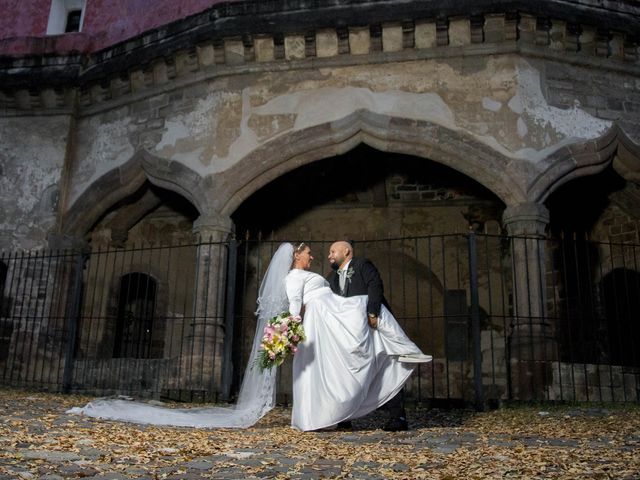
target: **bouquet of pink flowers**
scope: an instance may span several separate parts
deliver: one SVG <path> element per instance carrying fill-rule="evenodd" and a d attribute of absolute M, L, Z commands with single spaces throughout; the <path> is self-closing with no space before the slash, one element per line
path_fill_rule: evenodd
<path fill-rule="evenodd" d="M 292 315 L 288 312 L 284 312 L 270 319 L 264 329 L 264 333 L 256 362 L 261 370 L 269 369 L 275 366 L 281 365 L 288 357 L 292 356 L 296 353 L 298 344 L 305 340 L 305 336 L 301 317 Z"/>

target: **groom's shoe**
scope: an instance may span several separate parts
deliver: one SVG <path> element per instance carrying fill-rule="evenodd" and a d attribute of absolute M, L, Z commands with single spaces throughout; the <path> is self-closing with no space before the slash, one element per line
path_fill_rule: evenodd
<path fill-rule="evenodd" d="M 353 429 L 352 421 L 348 420 L 344 420 L 346 421 L 339 422 L 336 427 L 336 430 L 341 431 L 348 431 Z"/>
<path fill-rule="evenodd" d="M 404 363 L 426 363 L 431 362 L 433 358 L 431 355 L 427 355 L 420 353 L 402 355 L 398 357 L 398 361 Z"/>
<path fill-rule="evenodd" d="M 396 417 L 392 418 L 384 425 L 383 430 L 391 432 L 402 431 L 408 431 L 408 424 L 405 417 Z"/>

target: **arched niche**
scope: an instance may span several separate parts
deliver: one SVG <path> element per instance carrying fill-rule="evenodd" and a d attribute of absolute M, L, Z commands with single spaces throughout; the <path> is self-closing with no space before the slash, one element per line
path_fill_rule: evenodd
<path fill-rule="evenodd" d="M 199 214 L 206 210 L 207 196 L 203 190 L 201 176 L 179 162 L 159 158 L 144 151 L 138 151 L 128 162 L 108 172 L 92 182 L 64 213 L 62 221 L 62 233 L 71 237 L 83 237 L 108 212 L 116 206 L 132 202 L 127 199 L 141 200 L 141 205 L 132 207 L 131 216 L 143 214 L 146 208 L 151 208 L 155 200 L 150 196 L 134 198 L 146 189 L 145 184 L 180 195 L 190 203 Z M 126 227 L 126 223 L 115 226 L 121 229 Z"/>

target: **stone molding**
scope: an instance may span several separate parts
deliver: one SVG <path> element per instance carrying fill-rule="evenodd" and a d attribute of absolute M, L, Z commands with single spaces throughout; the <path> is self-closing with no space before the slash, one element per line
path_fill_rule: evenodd
<path fill-rule="evenodd" d="M 193 233 L 206 240 L 217 241 L 226 241 L 229 236 L 233 233 L 233 221 L 229 216 L 223 215 L 216 212 L 207 212 L 196 219 L 193 224 Z"/>
<path fill-rule="evenodd" d="M 623 178 L 640 186 L 640 144 L 634 142 L 622 129 L 619 129 L 619 139 L 617 153 L 613 160 L 613 167 Z"/>
<path fill-rule="evenodd" d="M 226 7 L 225 13 L 237 17 L 221 17 L 218 9 L 156 29 L 84 58 L 77 55 L 4 58 L 0 66 L 0 108 L 18 112 L 78 109 L 79 113 L 93 106 L 108 106 L 120 100 L 155 94 L 161 89 L 213 77 L 243 73 L 326 66 L 403 61 L 424 58 L 443 58 L 511 52 L 553 58 L 561 54 L 563 61 L 640 74 L 640 17 L 636 11 L 597 13 L 583 6 L 577 16 L 565 2 L 564 10 L 554 1 L 538 2 L 552 8 L 547 11 L 526 1 L 520 6 L 508 5 L 511 10 L 499 12 L 500 2 L 476 2 L 473 16 L 453 10 L 445 16 L 445 8 L 434 9 L 432 2 L 410 2 L 402 10 L 405 16 L 400 20 L 393 20 L 400 12 L 391 9 L 381 16 L 379 5 L 351 7 L 360 16 L 332 22 L 340 25 L 317 27 L 315 18 L 285 11 L 268 11 L 270 2 L 260 7 L 249 1 Z M 243 16 L 250 4 L 266 16 L 251 23 Z M 607 29 L 614 22 L 606 16 L 623 15 L 627 22 L 616 31 Z M 331 8 L 314 6 L 319 21 L 331 12 Z M 267 18 L 280 20 L 277 31 Z M 566 17 L 548 17 L 565 12 Z"/>
<path fill-rule="evenodd" d="M 503 223 L 508 232 L 511 236 L 543 237 L 550 218 L 548 209 L 541 203 L 529 202 L 507 206 L 503 214 Z"/>
<path fill-rule="evenodd" d="M 80 252 L 87 252 L 91 249 L 88 243 L 83 237 L 64 234 L 50 234 L 47 238 L 48 248 L 55 250 L 66 250 Z"/>
<path fill-rule="evenodd" d="M 527 193 L 527 197 L 530 201 L 539 202 L 544 202 L 553 191 L 563 184 L 575 178 L 599 173 L 611 163 L 612 158 L 618 147 L 620 137 L 626 137 L 626 135 L 616 124 L 600 138 L 572 144 L 566 147 L 561 148 L 545 159 L 544 163 L 546 167 L 531 184 Z"/>
<path fill-rule="evenodd" d="M 257 148 L 228 169 L 205 178 L 211 181 L 210 190 L 217 193 L 211 196 L 211 207 L 225 215 L 230 215 L 248 197 L 263 186 L 287 172 L 316 160 L 344 154 L 363 142 L 377 150 L 426 157 L 452 168 L 476 180 L 490 190 L 506 204 L 515 204 L 527 201 L 520 175 L 509 169 L 510 160 L 482 143 L 459 132 L 429 122 L 390 117 L 363 110 L 359 110 L 339 120 L 314 126 L 279 137 Z"/>
<path fill-rule="evenodd" d="M 109 171 L 93 182 L 73 203 L 63 216 L 61 231 L 66 235 L 81 237 L 86 234 L 108 209 L 122 199 L 136 192 L 147 180 L 155 185 L 180 194 L 192 203 L 197 210 L 202 213 L 208 210 L 202 205 L 208 205 L 210 196 L 206 188 L 208 182 L 203 180 L 198 174 L 181 163 L 156 157 L 145 151 L 138 151 L 129 161 L 119 167 Z"/>

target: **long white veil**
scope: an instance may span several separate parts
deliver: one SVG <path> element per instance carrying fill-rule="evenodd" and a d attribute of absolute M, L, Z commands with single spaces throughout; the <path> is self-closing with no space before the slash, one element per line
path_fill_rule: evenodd
<path fill-rule="evenodd" d="M 100 399 L 90 402 L 85 407 L 73 407 L 67 413 L 82 414 L 93 417 L 156 425 L 188 426 L 206 428 L 246 428 L 251 426 L 272 409 L 275 403 L 276 369 L 261 371 L 255 362 L 266 322 L 274 316 L 286 310 L 288 306 L 284 281 L 287 274 L 291 267 L 293 256 L 293 246 L 289 243 L 282 243 L 273 256 L 264 277 L 259 291 L 256 328 L 250 356 L 236 404 L 228 407 L 173 409 L 141 402 L 136 402 L 119 399 Z"/>

